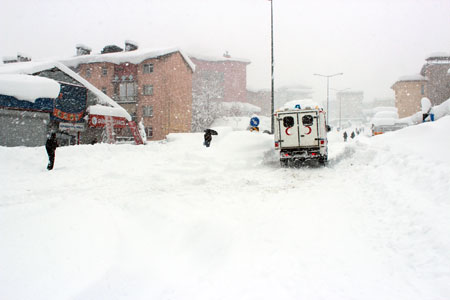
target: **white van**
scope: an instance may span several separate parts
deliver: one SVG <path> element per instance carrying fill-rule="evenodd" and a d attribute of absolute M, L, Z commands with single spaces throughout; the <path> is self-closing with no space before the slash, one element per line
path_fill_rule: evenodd
<path fill-rule="evenodd" d="M 316 161 L 325 166 L 328 157 L 327 146 L 327 132 L 331 129 L 326 124 L 325 112 L 321 109 L 317 107 L 313 108 L 308 107 L 302 110 L 299 105 L 297 109 L 286 109 L 281 111 L 277 111 L 274 116 L 274 128 L 275 148 L 280 151 L 280 162 L 282 166 L 287 166 L 309 161 Z"/>

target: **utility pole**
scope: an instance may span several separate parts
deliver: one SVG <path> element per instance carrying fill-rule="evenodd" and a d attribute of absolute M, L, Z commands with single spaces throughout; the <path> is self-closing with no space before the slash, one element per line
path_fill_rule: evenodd
<path fill-rule="evenodd" d="M 273 0 L 269 0 L 271 3 L 271 134 L 274 134 L 274 53 L 273 32 Z"/>

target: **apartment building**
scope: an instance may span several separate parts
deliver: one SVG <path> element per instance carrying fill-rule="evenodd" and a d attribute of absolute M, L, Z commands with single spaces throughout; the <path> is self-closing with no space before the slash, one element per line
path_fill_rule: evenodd
<path fill-rule="evenodd" d="M 192 78 L 195 67 L 190 58 L 178 48 L 162 49 L 138 49 L 138 45 L 131 41 L 125 41 L 125 50 L 115 45 L 108 45 L 104 47 L 100 54 L 90 54 L 91 50 L 83 45 L 77 45 L 77 56 L 62 62 L 68 66 L 123 107 L 132 117 L 135 122 L 143 122 L 148 140 L 162 140 L 170 133 L 191 131 L 192 111 Z"/>

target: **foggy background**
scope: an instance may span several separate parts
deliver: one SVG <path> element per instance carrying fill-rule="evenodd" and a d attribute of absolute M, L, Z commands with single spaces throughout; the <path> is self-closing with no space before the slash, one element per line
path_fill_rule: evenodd
<path fill-rule="evenodd" d="M 15 56 L 18 52 L 31 56 L 33 60 L 70 57 L 76 55 L 75 45 L 80 43 L 92 47 L 92 53 L 99 53 L 105 45 L 115 44 L 123 48 L 126 39 L 138 42 L 140 48 L 160 48 L 177 46 L 189 54 L 212 56 L 222 56 L 227 50 L 232 57 L 249 59 L 251 63 L 247 69 L 247 87 L 253 89 L 270 89 L 270 0 L 229 0 L 225 1 L 209 0 L 140 0 L 118 1 L 67 0 L 19 1 L 3 0 L 0 22 L 0 57 Z M 326 75 L 343 72 L 344 75 L 330 79 L 330 87 L 338 89 L 364 90 L 366 103 L 376 97 L 394 97 L 391 86 L 400 76 L 419 73 L 427 55 L 436 52 L 450 52 L 450 0 L 324 0 L 305 1 L 297 0 L 274 0 L 275 87 L 298 84 L 313 87 L 315 101 L 326 101 L 326 79 L 311 75 L 317 73 Z M 332 91 L 330 99 L 335 97 Z"/>

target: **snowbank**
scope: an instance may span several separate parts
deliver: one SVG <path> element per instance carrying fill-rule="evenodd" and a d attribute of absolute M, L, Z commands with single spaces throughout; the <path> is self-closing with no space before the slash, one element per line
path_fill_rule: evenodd
<path fill-rule="evenodd" d="M 431 113 L 435 113 L 434 114 L 435 121 L 445 116 L 450 115 L 450 98 L 439 105 L 433 107 L 432 106 Z M 402 122 L 412 125 L 419 124 L 423 122 L 423 115 L 422 111 L 420 111 L 411 116 L 399 119 L 401 123 Z"/>
<path fill-rule="evenodd" d="M 19 100 L 23 100 L 28 101 L 34 103 L 36 99 L 41 98 L 57 98 L 60 91 L 60 87 L 59 83 L 51 79 L 35 76 L 19 74 L 0 74 L 0 94 L 16 97 Z"/>
<path fill-rule="evenodd" d="M 176 300 L 243 299 L 291 299 L 438 300 L 450 298 L 450 200 L 450 139 L 446 138 L 450 129 L 450 117 L 370 138 L 360 135 L 345 144 L 340 134 L 333 132 L 330 141 L 330 165 L 325 168 L 281 169 L 274 158 L 273 135 L 220 128 L 209 149 L 203 146 L 203 133 L 171 134 L 166 142 L 149 142 L 146 146 L 96 144 L 57 148 L 55 170 L 46 171 L 47 157 L 44 147 L 0 147 L 0 180 L 3 184 L 0 194 L 0 298 L 9 300 L 146 299 Z"/>

